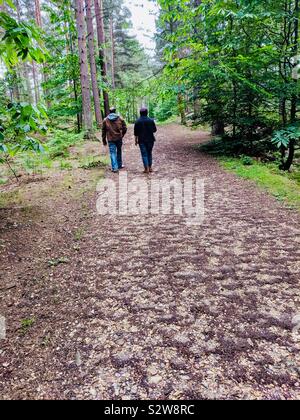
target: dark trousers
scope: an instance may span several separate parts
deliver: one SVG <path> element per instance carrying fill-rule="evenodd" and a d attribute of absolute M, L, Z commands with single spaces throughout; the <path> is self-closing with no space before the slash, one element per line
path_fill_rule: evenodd
<path fill-rule="evenodd" d="M 139 145 L 143 162 L 145 168 L 152 167 L 152 152 L 154 144 L 152 143 L 143 143 L 139 144 Z"/>

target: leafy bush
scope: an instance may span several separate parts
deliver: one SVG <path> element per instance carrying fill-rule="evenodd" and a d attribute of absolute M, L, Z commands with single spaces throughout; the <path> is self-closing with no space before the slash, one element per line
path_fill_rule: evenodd
<path fill-rule="evenodd" d="M 69 147 L 73 146 L 73 145 L 81 143 L 83 140 L 83 134 L 77 134 L 71 133 L 67 131 L 62 131 L 58 130 L 53 133 L 53 137 L 47 143 L 48 152 L 51 159 L 54 159 L 58 157 L 61 157 L 65 158 L 69 156 L 69 150 L 68 152 Z"/>
<path fill-rule="evenodd" d="M 46 52 L 40 47 L 41 41 L 39 28 L 33 25 L 22 22 L 19 23 L 13 18 L 6 13 L 0 11 L 0 28 L 4 31 L 4 35 L 1 41 L 0 48 L 0 56 L 8 67 L 13 67 L 18 63 L 20 59 L 24 60 L 30 58 L 39 63 L 45 62 Z M 12 2 L 9 1 L 10 6 L 14 7 Z"/>
<path fill-rule="evenodd" d="M 244 166 L 249 166 L 253 165 L 254 162 L 252 158 L 248 156 L 244 155 L 241 156 L 241 161 Z"/>
<path fill-rule="evenodd" d="M 214 138 L 212 141 L 200 146 L 200 150 L 215 156 L 239 156 L 243 155 L 248 156 L 259 156 L 264 158 L 268 161 L 270 157 L 270 153 L 274 153 L 276 149 L 268 137 L 260 139 L 253 139 L 252 141 L 239 139 L 235 139 L 228 136 Z"/>

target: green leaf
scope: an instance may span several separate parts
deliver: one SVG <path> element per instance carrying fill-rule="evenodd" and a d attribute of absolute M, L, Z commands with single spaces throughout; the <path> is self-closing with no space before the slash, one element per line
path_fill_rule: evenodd
<path fill-rule="evenodd" d="M 5 3 L 9 5 L 12 9 L 16 10 L 16 9 L 15 5 L 14 5 L 12 0 L 0 0 L 0 5 L 3 5 Z"/>

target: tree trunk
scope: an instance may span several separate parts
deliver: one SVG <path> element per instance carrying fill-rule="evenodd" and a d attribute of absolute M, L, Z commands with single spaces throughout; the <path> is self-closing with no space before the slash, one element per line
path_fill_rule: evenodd
<path fill-rule="evenodd" d="M 28 71 L 28 67 L 27 63 L 23 63 L 23 73 L 25 82 L 26 90 L 25 88 L 27 98 L 25 100 L 31 104 L 33 103 L 32 88 L 31 82 Z"/>
<path fill-rule="evenodd" d="M 95 58 L 94 37 L 94 31 L 91 4 L 91 0 L 86 0 L 86 15 L 87 19 L 88 41 L 89 53 L 91 73 L 92 85 L 93 94 L 94 102 L 95 116 L 98 128 L 100 128 L 102 124 L 102 117 L 100 105 L 100 100 L 98 84 L 96 62 Z"/>
<path fill-rule="evenodd" d="M 280 118 L 283 126 L 287 125 L 287 118 L 286 101 L 287 103 L 286 98 L 280 98 L 279 109 Z"/>
<path fill-rule="evenodd" d="M 35 15 L 36 23 L 38 27 L 42 27 L 41 9 L 40 4 L 40 0 L 35 0 Z"/>
<path fill-rule="evenodd" d="M 181 119 L 181 123 L 182 125 L 186 125 L 185 107 L 184 104 L 182 93 L 178 93 L 177 99 L 178 103 L 178 111 L 180 115 Z"/>
<path fill-rule="evenodd" d="M 84 5 L 83 0 L 76 0 L 76 20 L 78 35 L 78 44 L 80 63 L 80 76 L 82 96 L 83 127 L 86 132 L 86 137 L 89 138 L 91 134 L 93 127 L 91 108 L 90 86 L 89 75 L 86 41 L 85 21 L 84 14 Z"/>
<path fill-rule="evenodd" d="M 114 30 L 113 19 L 111 16 L 110 21 L 110 32 L 111 50 L 111 73 L 112 85 L 112 89 L 115 89 L 115 47 L 114 34 Z"/>
<path fill-rule="evenodd" d="M 15 3 L 17 15 L 17 20 L 19 24 L 21 21 L 20 5 L 19 0 L 16 0 Z"/>
<path fill-rule="evenodd" d="M 199 92 L 199 88 L 198 87 L 194 87 L 193 92 L 193 108 L 194 118 L 196 119 L 200 116 L 201 110 L 201 104 Z"/>
<path fill-rule="evenodd" d="M 225 132 L 225 125 L 223 121 L 221 120 L 217 120 L 213 122 L 212 127 L 212 135 L 215 136 L 224 136 Z"/>
<path fill-rule="evenodd" d="M 294 24 L 293 43 L 294 47 L 293 48 L 293 55 L 296 57 L 298 54 L 298 49 L 299 27 L 299 0 L 295 0 L 294 19 Z M 288 156 L 284 166 L 284 170 L 288 171 L 292 166 L 295 154 L 295 139 L 289 141 L 289 147 Z M 293 93 L 291 101 L 291 123 L 294 124 L 297 120 L 297 111 L 298 95 L 297 93 Z M 298 81 L 299 80 L 295 80 L 295 92 L 297 91 Z"/>
<path fill-rule="evenodd" d="M 38 27 L 42 28 L 42 18 L 41 11 L 40 0 L 35 0 L 35 17 L 36 23 Z M 45 84 L 47 81 L 46 69 L 46 65 L 44 62 L 42 65 L 43 70 L 42 71 L 42 82 Z M 45 98 L 46 96 L 47 98 L 48 94 L 45 88 L 42 85 L 42 90 Z M 50 108 L 51 104 L 47 99 L 47 107 Z"/>
<path fill-rule="evenodd" d="M 36 69 L 36 66 L 34 61 L 32 61 L 32 73 L 34 85 L 35 101 L 36 105 L 40 100 L 40 95 L 39 88 L 38 77 Z"/>
<path fill-rule="evenodd" d="M 35 94 L 35 99 L 36 103 L 40 101 L 39 81 L 38 72 L 38 67 L 34 61 L 33 60 L 32 67 L 34 84 Z M 41 0 L 35 0 L 35 9 L 34 9 L 36 25 L 40 27 L 42 26 L 41 14 L 40 1 Z"/>
<path fill-rule="evenodd" d="M 96 20 L 97 34 L 99 52 L 99 56 L 101 69 L 101 73 L 102 79 L 105 85 L 107 85 L 107 70 L 104 50 L 105 40 L 104 26 L 103 15 L 103 0 L 94 0 Z M 109 98 L 107 90 L 103 87 L 104 112 L 106 117 L 109 113 Z"/>
<path fill-rule="evenodd" d="M 74 65 L 72 65 L 72 76 L 71 83 L 70 83 L 72 86 L 75 103 L 78 104 L 78 96 L 77 80 L 76 73 L 74 67 Z M 66 23 L 69 35 L 69 46 L 71 55 L 73 56 L 75 50 L 74 39 L 72 31 L 70 24 L 70 20 L 68 18 L 67 23 Z M 81 132 L 81 128 L 82 116 L 80 112 L 77 112 L 76 116 L 77 118 L 77 130 L 79 134 Z M 70 7 L 70 13 L 71 11 L 71 5 Z M 68 44 L 68 39 L 67 42 Z"/>
<path fill-rule="evenodd" d="M 24 101 L 28 101 L 31 105 L 33 101 L 32 95 L 32 91 L 31 84 L 28 72 L 28 68 L 26 62 L 20 65 L 20 70 L 22 81 L 22 96 L 24 97 Z M 21 15 L 20 2 L 19 0 L 15 0 L 16 11 L 17 15 L 17 20 L 19 24 L 21 21 Z M 25 81 L 25 87 L 24 85 L 23 81 L 24 83 Z"/>
<path fill-rule="evenodd" d="M 294 21 L 293 45 L 293 53 L 294 57 L 298 57 L 298 48 L 299 26 L 299 0 L 295 0 Z M 291 123 L 295 123 L 297 118 L 297 108 L 298 96 L 296 92 L 297 92 L 298 81 L 296 78 L 294 81 L 295 87 L 294 89 L 295 91 L 292 96 L 291 105 Z M 297 65 L 298 63 L 294 64 Z"/>

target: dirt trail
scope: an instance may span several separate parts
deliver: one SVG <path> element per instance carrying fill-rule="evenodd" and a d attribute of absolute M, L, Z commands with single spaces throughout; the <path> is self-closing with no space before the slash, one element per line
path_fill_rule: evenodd
<path fill-rule="evenodd" d="M 190 175 L 205 179 L 205 220 L 200 226 L 187 226 L 185 219 L 178 216 L 99 217 L 96 213 L 96 194 L 89 192 L 70 194 L 69 188 L 57 197 L 41 200 L 42 212 L 34 218 L 9 214 L 9 223 L 1 216 L 1 313 L 7 317 L 7 340 L 0 341 L 0 398 L 139 399 L 165 399 L 247 398 L 284 399 L 300 397 L 300 335 L 292 332 L 292 319 L 300 310 L 299 274 L 300 270 L 299 239 L 299 215 L 283 206 L 250 183 L 224 171 L 214 159 L 195 150 L 192 146 L 206 139 L 206 134 L 172 125 L 160 128 L 155 153 L 155 172 L 151 177 L 172 179 Z M 129 178 L 146 178 L 141 173 L 140 156 L 128 137 L 125 162 Z M 107 171 L 107 177 L 116 176 Z"/>

